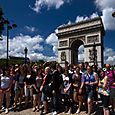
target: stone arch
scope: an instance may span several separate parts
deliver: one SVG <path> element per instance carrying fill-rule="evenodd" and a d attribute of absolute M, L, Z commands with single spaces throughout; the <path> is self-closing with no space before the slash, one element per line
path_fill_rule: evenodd
<path fill-rule="evenodd" d="M 97 63 L 99 66 L 103 66 L 103 48 L 104 50 L 103 42 L 103 38 L 105 33 L 104 28 L 101 17 L 96 17 L 96 18 L 76 23 L 63 26 L 58 28 L 58 32 L 56 33 L 58 37 L 58 61 L 63 67 L 65 63 L 66 60 L 67 62 L 68 60 L 69 64 L 74 64 L 79 63 L 74 60 L 73 55 L 79 55 L 76 53 L 77 54 L 72 53 L 75 52 L 75 48 L 79 47 L 80 44 L 84 44 L 84 53 L 85 57 L 84 58 L 84 62 L 89 62 L 91 64 L 95 64 L 95 62 L 94 62 L 96 59 L 96 65 Z M 94 50 L 94 46 L 97 54 L 96 56 L 95 55 L 91 57 L 90 55 L 93 53 L 89 52 Z M 94 57 L 96 57 L 97 58 L 93 58 Z"/>

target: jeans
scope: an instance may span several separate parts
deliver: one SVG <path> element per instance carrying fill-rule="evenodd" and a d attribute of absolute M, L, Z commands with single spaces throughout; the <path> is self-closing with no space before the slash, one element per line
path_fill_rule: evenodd
<path fill-rule="evenodd" d="M 59 95 L 56 95 L 52 97 L 53 110 L 54 111 L 58 111 L 59 109 Z"/>

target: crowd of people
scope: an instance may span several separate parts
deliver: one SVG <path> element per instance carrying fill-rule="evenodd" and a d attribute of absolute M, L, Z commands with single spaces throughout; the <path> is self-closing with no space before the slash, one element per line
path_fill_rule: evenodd
<path fill-rule="evenodd" d="M 66 62 L 65 67 L 61 67 L 60 64 L 56 63 L 52 64 L 48 63 L 43 65 L 37 65 L 36 63 L 32 65 L 26 64 L 20 65 L 10 66 L 7 68 L 0 68 L 0 113 L 1 111 L 2 113 L 4 109 L 6 114 L 8 113 L 11 107 L 12 107 L 14 111 L 26 109 L 30 106 L 31 107 L 33 112 L 37 111 L 41 111 L 44 115 L 52 111 L 53 115 L 57 115 L 61 110 L 63 107 L 63 112 L 70 114 L 72 113 L 73 106 L 76 107 L 76 112 L 74 113 L 79 114 L 82 110 L 82 106 L 85 106 L 87 114 L 90 115 L 94 112 L 94 105 L 98 105 L 98 103 L 100 99 L 102 106 L 103 104 L 103 114 L 106 115 L 110 115 L 110 113 L 114 113 L 115 115 L 115 73 L 114 69 L 112 69 L 110 64 L 105 64 L 105 68 L 101 68 L 96 66 L 91 66 L 87 63 L 83 63 L 75 65 L 70 65 Z"/>

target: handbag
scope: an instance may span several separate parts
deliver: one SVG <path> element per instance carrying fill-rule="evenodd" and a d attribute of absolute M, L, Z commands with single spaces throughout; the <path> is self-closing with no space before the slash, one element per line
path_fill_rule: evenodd
<path fill-rule="evenodd" d="M 44 85 L 42 90 L 45 95 L 49 97 L 51 97 L 52 93 L 52 89 L 53 91 L 52 87 L 52 83 L 48 83 L 50 84 Z"/>
<path fill-rule="evenodd" d="M 110 90 L 109 89 L 105 90 L 103 88 L 99 88 L 98 93 L 101 94 L 106 95 L 104 96 L 109 96 L 110 94 Z"/>

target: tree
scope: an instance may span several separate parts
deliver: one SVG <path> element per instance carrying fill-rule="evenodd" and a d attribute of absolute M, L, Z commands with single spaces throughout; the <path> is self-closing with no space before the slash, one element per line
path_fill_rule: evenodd
<path fill-rule="evenodd" d="M 1 7 L 0 8 L 0 37 L 3 31 L 4 27 L 3 19 L 4 21 L 3 15 L 3 11 Z"/>

